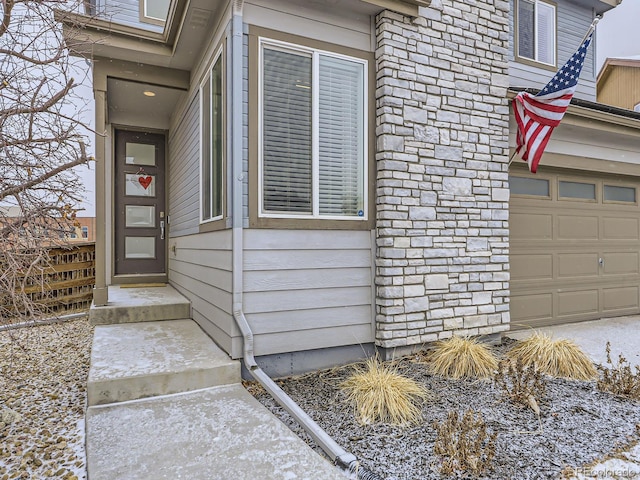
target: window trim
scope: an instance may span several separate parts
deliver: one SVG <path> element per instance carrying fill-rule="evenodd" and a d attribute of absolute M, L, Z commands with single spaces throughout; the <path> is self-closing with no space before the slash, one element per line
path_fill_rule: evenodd
<path fill-rule="evenodd" d="M 519 27 L 519 5 L 521 0 L 515 0 L 514 19 L 514 55 L 516 62 L 556 72 L 558 60 L 558 8 L 555 2 L 548 0 L 527 0 L 534 2 L 536 15 L 537 13 L 537 5 L 540 3 L 544 3 L 554 8 L 554 36 L 553 41 L 554 63 L 548 63 L 532 58 L 521 56 L 519 50 L 520 44 L 519 40 L 520 36 Z M 537 22 L 534 26 L 534 36 L 537 41 L 538 33 Z"/>
<path fill-rule="evenodd" d="M 257 176 L 258 196 L 257 217 L 261 219 L 293 219 L 321 221 L 358 222 L 368 222 L 370 217 L 369 179 L 369 135 L 370 114 L 369 109 L 369 59 L 353 56 L 323 49 L 262 36 L 258 36 L 258 76 L 257 92 L 258 96 L 258 120 L 257 139 L 258 167 Z M 312 61 L 312 124 L 311 128 L 312 150 L 312 213 L 279 212 L 265 211 L 264 207 L 263 186 L 263 96 L 264 75 L 263 64 L 264 45 L 280 48 L 286 51 L 305 53 L 311 55 Z M 320 55 L 324 55 L 354 62 L 363 66 L 363 103 L 361 112 L 363 124 L 362 154 L 363 216 L 329 215 L 322 215 L 319 211 L 320 180 L 318 155 L 319 149 L 318 141 L 319 131 L 318 119 L 319 91 L 319 83 L 318 64 Z"/>
<path fill-rule="evenodd" d="M 160 26 L 164 26 L 166 23 L 166 18 L 164 19 L 159 18 L 147 15 L 147 3 L 151 0 L 139 0 L 139 18 L 141 22 L 154 25 Z M 168 6 L 168 10 L 171 6 L 171 0 Z M 167 17 L 169 13 L 169 9 L 167 15 Z"/>
<path fill-rule="evenodd" d="M 224 45 L 221 45 L 217 50 L 210 63 L 207 67 L 198 88 L 199 96 L 199 174 L 198 217 L 200 226 L 223 220 L 225 216 L 226 174 L 226 142 L 227 122 L 226 113 L 227 109 L 226 102 L 226 79 L 225 74 L 226 68 L 224 57 Z M 204 180 L 203 171 L 203 165 L 204 161 L 203 156 L 203 120 L 202 116 L 203 112 L 203 88 L 207 82 L 211 82 L 211 76 L 213 69 L 219 60 L 222 68 L 221 78 L 222 110 L 220 116 L 222 120 L 221 174 L 222 178 L 220 196 L 220 214 L 206 219 L 203 218 L 204 191 L 203 184 Z M 210 91 L 209 122 L 209 146 L 211 147 L 212 143 L 212 122 L 213 110 L 211 107 L 212 96 Z M 211 193 L 210 204 L 213 200 L 213 187 Z M 213 204 L 210 209 L 213 210 Z M 210 147 L 210 155 L 212 150 Z"/>

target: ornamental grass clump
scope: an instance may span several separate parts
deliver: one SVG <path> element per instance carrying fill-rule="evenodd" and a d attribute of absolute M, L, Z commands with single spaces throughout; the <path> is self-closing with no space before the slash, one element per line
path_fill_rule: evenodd
<path fill-rule="evenodd" d="M 423 386 L 413 380 L 401 375 L 395 365 L 382 363 L 378 358 L 374 357 L 366 361 L 363 366 L 359 365 L 354 367 L 355 372 L 339 385 L 341 390 L 346 393 L 348 400 L 354 407 L 356 419 L 363 425 L 381 422 L 399 425 L 418 424 L 422 419 L 421 405 L 432 396 L 429 391 Z"/>
<path fill-rule="evenodd" d="M 597 377 L 597 372 L 593 363 L 589 358 L 574 342 L 564 339 L 554 339 L 546 334 L 537 332 L 529 338 L 516 344 L 506 355 L 513 360 L 519 359 L 525 367 L 534 365 L 541 372 L 550 376 L 576 380 L 591 380 Z"/>
<path fill-rule="evenodd" d="M 490 348 L 474 339 L 457 337 L 455 336 L 443 341 L 436 342 L 433 349 L 427 356 L 431 373 L 444 377 L 455 379 L 465 378 L 488 379 L 494 374 L 498 366 L 498 360 Z"/>
<path fill-rule="evenodd" d="M 598 369 L 602 375 L 597 384 L 598 390 L 611 393 L 615 395 L 632 399 L 637 401 L 640 400 L 640 366 L 635 365 L 635 374 L 626 358 L 620 354 L 617 365 L 614 365 L 611 359 L 610 341 L 606 345 L 607 362 L 611 368 L 598 365 Z"/>

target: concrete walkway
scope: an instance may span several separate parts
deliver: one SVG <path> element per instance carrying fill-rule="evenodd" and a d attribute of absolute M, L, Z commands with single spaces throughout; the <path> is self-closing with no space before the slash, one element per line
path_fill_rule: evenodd
<path fill-rule="evenodd" d="M 239 383 L 184 393 L 93 407 L 87 413 L 87 449 L 89 480 L 256 480 L 345 480 L 342 472 L 316 453 L 250 395 Z"/>
<path fill-rule="evenodd" d="M 86 436 L 87 469 L 89 480 L 272 480 L 345 480 L 345 474 L 314 451 L 246 391 L 241 384 L 240 362 L 230 359 L 190 317 L 190 303 L 169 285 L 130 288 L 109 287 L 109 305 L 90 309 L 90 320 L 95 327 L 87 389 Z"/>

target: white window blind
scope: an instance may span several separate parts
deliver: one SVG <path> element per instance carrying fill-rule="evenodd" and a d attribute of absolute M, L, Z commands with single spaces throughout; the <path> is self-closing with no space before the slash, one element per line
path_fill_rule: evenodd
<path fill-rule="evenodd" d="M 518 7 L 517 11 L 518 17 L 518 56 L 551 65 L 555 65 L 556 61 L 556 7 L 549 3 L 539 0 L 518 0 Z"/>
<path fill-rule="evenodd" d="M 224 180 L 223 176 L 224 148 L 224 107 L 223 84 L 223 70 L 222 55 L 219 55 L 207 77 L 201 86 L 201 217 L 201 221 L 207 221 L 219 218 L 223 215 L 223 196 Z"/>
<path fill-rule="evenodd" d="M 298 51 L 290 46 L 263 44 L 262 49 L 262 139 L 261 165 L 262 179 L 262 213 L 269 215 L 277 214 L 310 217 L 363 217 L 365 210 L 365 158 L 366 120 L 365 87 L 366 67 L 364 61 L 306 49 Z"/>
<path fill-rule="evenodd" d="M 537 36 L 538 40 L 537 45 L 537 60 L 549 64 L 555 64 L 555 8 L 551 5 L 542 2 L 538 2 L 537 9 Z"/>
<path fill-rule="evenodd" d="M 364 65 L 350 61 L 321 55 L 319 60 L 319 205 L 321 214 L 356 216 L 363 207 L 363 200 L 362 196 L 364 131 L 363 118 L 363 84 Z"/>
<path fill-rule="evenodd" d="M 269 48 L 265 48 L 263 54 L 264 69 L 263 74 L 263 173 L 264 209 L 270 211 L 299 212 L 312 213 L 312 176 L 311 113 L 312 107 L 311 74 L 312 58 L 308 55 Z"/>
<path fill-rule="evenodd" d="M 210 180 L 211 176 L 211 143 L 210 139 L 211 135 L 211 79 L 209 75 L 201 89 L 201 220 L 207 220 L 211 218 L 211 184 Z"/>
<path fill-rule="evenodd" d="M 535 4 L 529 0 L 519 0 L 518 5 L 518 55 L 522 57 L 534 59 L 535 55 L 534 47 L 535 43 L 535 31 L 534 27 L 535 23 Z"/>

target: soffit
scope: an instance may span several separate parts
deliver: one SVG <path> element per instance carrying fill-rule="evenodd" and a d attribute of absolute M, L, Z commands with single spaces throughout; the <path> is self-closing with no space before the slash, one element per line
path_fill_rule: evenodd
<path fill-rule="evenodd" d="M 614 8 L 622 2 L 622 0 L 568 0 L 572 3 L 594 9 L 596 14 L 600 15 Z"/>
<path fill-rule="evenodd" d="M 157 85 L 114 78 L 108 78 L 107 85 L 108 122 L 113 124 L 130 125 L 136 121 L 142 121 L 147 118 L 155 123 L 168 125 L 171 117 L 177 104 L 185 94 L 184 90 L 166 87 Z M 143 92 L 152 92 L 156 96 L 148 96 Z"/>

